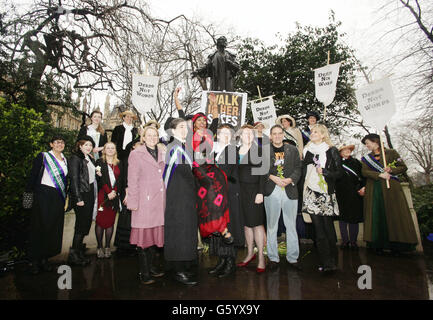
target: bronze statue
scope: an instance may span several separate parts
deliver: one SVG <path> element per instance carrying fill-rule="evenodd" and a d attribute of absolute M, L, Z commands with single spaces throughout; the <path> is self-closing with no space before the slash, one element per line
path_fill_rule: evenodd
<path fill-rule="evenodd" d="M 227 38 L 223 36 L 217 39 L 217 51 L 210 55 L 205 66 L 196 71 L 192 72 L 193 77 L 199 76 L 199 77 L 204 79 L 211 76 L 211 84 L 210 91 L 225 91 L 234 92 L 233 79 L 240 68 L 239 64 L 235 60 L 235 55 L 225 50 L 227 46 Z"/>

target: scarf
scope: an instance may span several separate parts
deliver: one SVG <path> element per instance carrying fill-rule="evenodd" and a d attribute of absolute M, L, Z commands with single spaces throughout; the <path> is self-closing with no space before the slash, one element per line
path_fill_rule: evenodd
<path fill-rule="evenodd" d="M 319 166 L 324 169 L 327 159 L 326 155 L 326 151 L 329 149 L 329 145 L 325 142 L 321 142 L 323 143 L 317 145 L 313 143 L 308 144 L 304 150 L 304 158 L 308 150 L 314 155 L 315 164 L 309 164 L 307 170 L 308 181 L 306 181 L 307 186 L 312 190 L 321 193 L 327 193 L 327 185 L 324 179 L 323 175 L 319 175 L 316 170 L 315 166 Z"/>
<path fill-rule="evenodd" d="M 54 155 L 49 152 L 44 152 L 43 157 L 44 165 L 56 189 L 59 193 L 64 201 L 66 200 L 66 189 L 67 181 L 65 173 L 60 164 Z M 63 160 L 66 164 L 67 162 L 62 153 L 61 155 Z"/>
<path fill-rule="evenodd" d="M 124 122 L 123 121 L 123 125 L 125 129 L 125 133 L 124 135 L 122 149 L 125 150 L 127 145 L 133 140 L 132 134 L 133 124 L 129 125 Z"/>

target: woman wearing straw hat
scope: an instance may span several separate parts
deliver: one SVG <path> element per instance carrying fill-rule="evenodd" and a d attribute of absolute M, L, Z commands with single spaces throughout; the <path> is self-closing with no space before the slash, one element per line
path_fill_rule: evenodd
<path fill-rule="evenodd" d="M 363 197 L 365 193 L 365 179 L 362 175 L 362 165 L 360 161 L 350 156 L 356 146 L 352 145 L 344 145 L 339 148 L 340 155 L 342 159 L 342 165 L 344 170 L 344 174 L 336 183 L 336 194 L 340 212 L 340 219 L 339 224 L 342 240 L 341 248 L 358 248 L 357 244 L 357 240 L 359 229 L 359 223 L 363 221 Z"/>
<path fill-rule="evenodd" d="M 296 126 L 296 122 L 294 118 L 289 115 L 280 115 L 275 122 L 275 123 L 283 127 L 284 133 L 284 142 L 287 142 L 297 147 L 298 151 L 302 160 L 302 154 L 304 145 L 303 142 L 301 131 Z"/>
<path fill-rule="evenodd" d="M 130 153 L 126 151 L 126 146 L 136 137 L 138 133 L 138 129 L 134 127 L 133 122 L 135 120 L 137 120 L 137 116 L 130 110 L 127 110 L 119 114 L 119 117 L 122 118 L 123 122 L 122 124 L 115 127 L 112 134 L 111 141 L 115 143 L 116 145 L 119 160 L 126 160 Z"/>

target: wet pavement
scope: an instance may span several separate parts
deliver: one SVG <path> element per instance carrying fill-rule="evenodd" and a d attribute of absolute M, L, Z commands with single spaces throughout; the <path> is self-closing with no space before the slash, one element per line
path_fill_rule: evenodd
<path fill-rule="evenodd" d="M 323 275 L 317 271 L 318 256 L 315 248 L 310 245 L 301 245 L 301 254 L 302 272 L 289 268 L 283 256 L 279 267 L 273 271 L 269 270 L 262 274 L 255 273 L 256 261 L 246 268 L 238 269 L 235 275 L 224 279 L 219 279 L 207 274 L 207 270 L 216 262 L 214 258 L 205 253 L 200 253 L 199 259 L 198 276 L 199 284 L 190 288 L 174 281 L 167 275 L 150 285 L 141 285 L 137 279 L 137 257 L 116 255 L 116 253 L 109 259 L 96 259 L 95 249 L 88 249 L 92 261 L 91 265 L 84 267 L 72 267 L 72 290 L 59 290 L 57 283 L 60 276 L 55 271 L 34 276 L 28 274 L 25 266 L 17 266 L 16 269 L 0 277 L 0 299 L 119 299 L 151 299 L 160 300 L 175 299 L 200 300 L 204 299 L 219 300 L 230 300 L 234 299 L 245 300 L 270 300 L 327 299 L 338 300 L 365 299 L 369 300 L 388 299 L 410 299 L 422 300 L 433 299 L 433 243 L 429 242 L 424 246 L 425 254 L 396 257 L 392 256 L 378 256 L 362 247 L 356 251 L 339 249 L 339 270 L 333 275 Z M 363 275 L 358 273 L 358 268 L 362 265 L 370 266 L 372 273 L 372 290 L 358 288 L 358 279 Z M 56 265 L 63 264 L 66 258 L 65 253 L 52 260 Z M 243 259 L 245 251 L 241 250 L 238 255 L 238 263 Z"/>

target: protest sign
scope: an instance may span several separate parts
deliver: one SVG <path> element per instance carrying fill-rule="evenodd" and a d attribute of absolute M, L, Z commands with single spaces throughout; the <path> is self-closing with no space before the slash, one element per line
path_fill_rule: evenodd
<path fill-rule="evenodd" d="M 261 101 L 251 101 L 251 109 L 253 114 L 254 122 L 262 122 L 267 128 L 271 128 L 275 123 L 276 117 L 277 119 L 274 102 L 272 97 L 269 98 L 263 98 L 267 100 Z"/>
<path fill-rule="evenodd" d="M 318 101 L 324 104 L 325 107 L 331 104 L 335 98 L 336 88 L 339 72 L 339 70 L 341 63 L 337 63 L 335 64 L 329 64 L 323 67 L 314 70 L 315 72 L 315 95 Z"/>
<path fill-rule="evenodd" d="M 383 130 L 386 125 L 390 120 L 396 111 L 394 96 L 391 84 L 390 79 L 386 77 L 380 80 L 373 82 L 362 88 L 356 90 L 356 97 L 358 104 L 358 109 L 362 117 L 367 124 L 374 127 L 379 131 Z"/>
<path fill-rule="evenodd" d="M 202 94 L 201 107 L 201 111 L 207 116 L 209 125 L 212 121 L 212 110 L 216 105 L 218 108 L 219 118 L 221 124 L 229 124 L 233 126 L 236 132 L 244 124 L 246 111 L 247 97 L 246 93 L 227 92 L 215 91 L 203 91 Z"/>
<path fill-rule="evenodd" d="M 156 105 L 157 93 L 159 80 L 159 76 L 148 76 L 136 74 L 133 74 L 132 81 L 132 102 L 135 108 L 143 115 L 152 110 Z"/>

